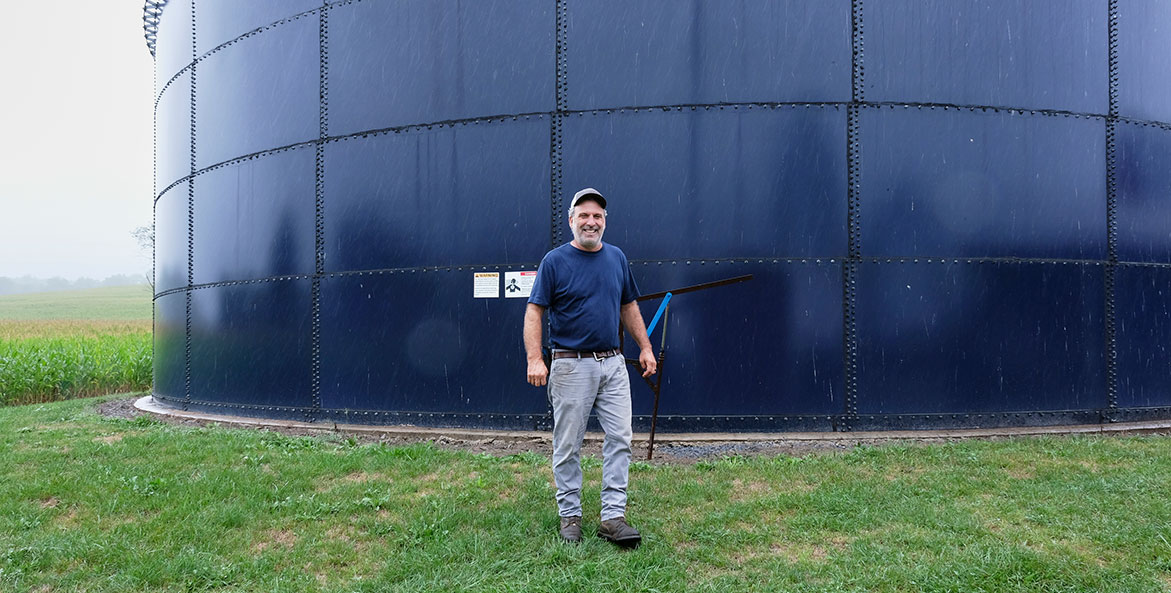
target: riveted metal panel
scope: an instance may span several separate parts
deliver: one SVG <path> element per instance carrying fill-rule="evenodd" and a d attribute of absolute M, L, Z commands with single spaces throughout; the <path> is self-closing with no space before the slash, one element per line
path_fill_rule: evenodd
<path fill-rule="evenodd" d="M 859 414 L 970 413 L 1095 409 L 1105 407 L 1105 361 L 1102 336 L 1103 267 L 1093 264 L 1060 264 L 932 261 L 921 260 L 898 263 L 862 262 L 858 282 Z"/>
<path fill-rule="evenodd" d="M 1107 107 L 1107 9 L 1103 0 L 1070 0 L 1054 3 L 1040 3 L 1029 0 L 953 0 L 945 2 L 923 2 L 916 0 L 883 0 L 865 2 L 866 42 L 866 99 L 875 101 L 946 103 L 1060 110 L 1087 113 L 1104 113 Z"/>
<path fill-rule="evenodd" d="M 749 257 L 828 257 L 845 254 L 846 235 L 845 109 L 804 106 L 775 108 L 728 108 L 600 112 L 570 115 L 564 122 L 564 188 L 569 196 L 582 187 L 595 187 L 608 197 L 608 210 L 621 222 L 606 230 L 606 238 L 637 259 Z M 567 212 L 554 213 L 558 225 L 567 229 Z M 689 173 L 681 176 L 680 167 L 686 167 Z"/>
<path fill-rule="evenodd" d="M 1104 259 L 1106 255 L 1106 231 L 1105 132 L 1102 120 L 961 109 L 897 108 L 862 111 L 862 254 L 870 256 L 1014 257 L 1076 259 Z"/>
<path fill-rule="evenodd" d="M 194 249 L 196 256 L 194 283 L 199 284 L 314 273 L 314 149 L 309 146 L 239 162 L 200 175 L 194 206 Z"/>
<path fill-rule="evenodd" d="M 155 285 L 156 294 L 188 285 L 189 228 L 188 181 L 174 187 L 163 194 L 156 202 Z"/>
<path fill-rule="evenodd" d="M 1116 300 L 1118 343 L 1118 406 L 1124 408 L 1171 407 L 1171 267 L 1124 266 L 1118 267 Z"/>
<path fill-rule="evenodd" d="M 190 175 L 191 169 L 191 111 L 190 72 L 185 72 L 168 86 L 159 97 L 156 108 L 156 118 L 157 134 L 155 164 L 159 191 L 161 192 L 179 180 Z"/>
<path fill-rule="evenodd" d="M 549 165 L 547 120 L 541 116 L 473 124 L 420 129 L 329 143 L 325 148 L 325 207 L 324 230 L 327 271 L 539 261 L 548 247 L 546 232 Z"/>
<path fill-rule="evenodd" d="M 1117 171 L 1118 195 L 1118 257 L 1121 261 L 1171 263 L 1171 129 L 1127 123 L 1117 125 L 1118 148 Z"/>
<path fill-rule="evenodd" d="M 1118 114 L 1125 117 L 1171 123 L 1171 77 L 1167 76 L 1171 69 L 1171 13 L 1165 0 L 1116 0 L 1118 6 L 1116 43 L 1118 58 Z"/>
<path fill-rule="evenodd" d="M 178 292 L 159 297 L 154 302 L 153 363 L 153 393 L 181 399 L 185 396 L 186 332 L 186 293 Z"/>
<path fill-rule="evenodd" d="M 191 294 L 191 399 L 200 401 L 307 407 L 311 401 L 310 384 L 310 283 L 306 278 L 223 285 L 193 290 Z"/>
<path fill-rule="evenodd" d="M 542 0 L 480 0 L 475 2 L 427 1 L 423 2 L 365 2 L 339 5 L 330 9 L 329 45 L 332 58 L 329 73 L 331 131 L 341 133 L 483 116 L 540 112 L 554 108 L 554 3 Z"/>
<path fill-rule="evenodd" d="M 316 139 L 318 135 L 319 56 L 317 18 L 311 14 L 247 38 L 203 58 L 198 65 L 196 121 L 199 137 L 196 168 L 202 168 L 256 152 Z"/>
<path fill-rule="evenodd" d="M 241 36 L 274 26 L 280 26 L 285 19 L 323 6 L 323 0 L 250 0 L 243 2 L 236 0 L 199 0 L 196 21 L 198 36 L 196 40 L 196 53 L 201 56 L 223 44 L 235 40 Z"/>
<path fill-rule="evenodd" d="M 568 67 L 571 73 L 568 94 L 569 109 L 590 109 L 645 105 L 701 104 L 748 102 L 849 101 L 851 80 L 851 2 L 841 0 L 817 2 L 797 0 L 607 0 L 568 3 Z"/>

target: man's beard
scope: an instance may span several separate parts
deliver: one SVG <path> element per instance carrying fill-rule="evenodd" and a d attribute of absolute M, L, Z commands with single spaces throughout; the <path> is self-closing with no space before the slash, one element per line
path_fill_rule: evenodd
<path fill-rule="evenodd" d="M 578 245 L 588 250 L 595 249 L 601 242 L 604 232 L 604 228 L 599 228 L 596 238 L 585 238 L 582 229 L 576 225 L 571 225 L 574 238 Z"/>

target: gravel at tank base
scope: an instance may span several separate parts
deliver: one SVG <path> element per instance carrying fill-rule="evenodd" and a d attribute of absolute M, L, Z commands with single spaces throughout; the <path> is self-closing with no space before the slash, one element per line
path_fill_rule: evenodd
<path fill-rule="evenodd" d="M 100 415 L 113 418 L 132 419 L 146 413 L 137 409 L 134 405 L 135 401 L 141 396 L 135 396 L 107 401 L 102 403 L 97 407 L 97 411 Z"/>
<path fill-rule="evenodd" d="M 699 460 L 738 456 L 775 456 L 779 455 L 800 456 L 816 453 L 848 450 L 854 445 L 836 441 L 778 441 L 709 443 L 695 444 L 673 444 L 656 446 L 655 454 L 678 459 L 692 459 Z"/>
<path fill-rule="evenodd" d="M 133 406 L 140 395 L 106 401 L 97 407 L 97 413 L 107 417 L 131 419 L 148 414 L 161 422 L 174 425 L 198 427 L 216 426 L 264 430 L 292 436 L 314 436 L 343 440 L 351 439 L 362 444 L 382 443 L 391 446 L 430 442 L 439 448 L 502 456 L 527 453 L 549 456 L 551 452 L 551 437 L 516 436 L 506 433 L 488 438 L 467 438 L 439 433 L 431 437 L 412 437 L 376 432 L 352 432 L 334 429 L 332 425 L 324 425 L 319 429 L 292 428 L 275 425 L 260 426 L 207 420 L 198 420 L 168 415 L 145 412 Z M 661 435 L 655 447 L 653 463 L 678 463 L 685 464 L 738 456 L 801 456 L 850 450 L 856 443 L 842 440 L 826 441 L 800 441 L 779 439 L 775 441 L 733 442 L 671 443 L 669 435 Z M 587 441 L 583 446 L 583 455 L 601 458 L 601 442 Z M 646 441 L 634 444 L 633 461 L 645 461 L 647 449 Z"/>

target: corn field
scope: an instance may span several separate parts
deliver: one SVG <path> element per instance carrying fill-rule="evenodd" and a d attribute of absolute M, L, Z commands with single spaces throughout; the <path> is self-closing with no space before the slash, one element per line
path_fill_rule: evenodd
<path fill-rule="evenodd" d="M 0 405 L 13 405 L 61 400 L 124 391 L 149 390 L 152 377 L 152 355 L 150 322 L 67 321 L 0 321 Z"/>

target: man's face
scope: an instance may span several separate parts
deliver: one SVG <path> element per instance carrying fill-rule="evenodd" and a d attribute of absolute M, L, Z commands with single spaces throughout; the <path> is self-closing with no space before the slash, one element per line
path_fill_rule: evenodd
<path fill-rule="evenodd" d="M 575 242 L 582 248 L 591 251 L 597 249 L 600 245 L 605 227 L 605 211 L 600 205 L 593 201 L 582 201 L 574 208 L 570 219 L 570 223 Z"/>

